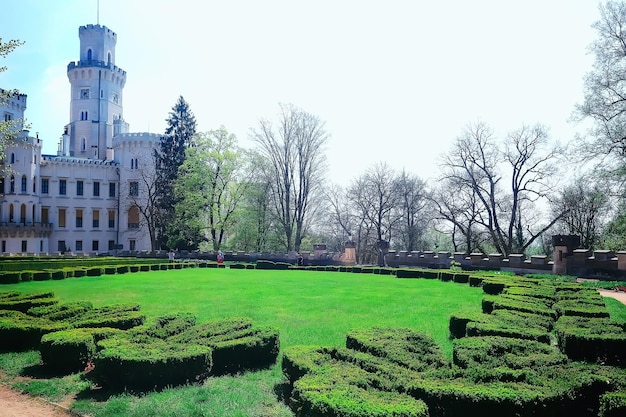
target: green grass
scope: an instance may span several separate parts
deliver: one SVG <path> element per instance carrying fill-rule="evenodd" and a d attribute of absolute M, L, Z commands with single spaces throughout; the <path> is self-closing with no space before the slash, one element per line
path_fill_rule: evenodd
<path fill-rule="evenodd" d="M 390 276 L 329 272 L 211 269 L 185 269 L 177 270 L 67 279 L 60 281 L 31 282 L 2 286 L 2 290 L 17 290 L 25 293 L 52 290 L 62 302 L 89 300 L 96 306 L 115 303 L 138 302 L 149 319 L 171 312 L 190 312 L 197 316 L 198 322 L 235 316 L 249 316 L 255 324 L 277 326 L 280 331 L 281 348 L 292 345 L 344 346 L 346 333 L 351 329 L 374 326 L 408 327 L 431 335 L 449 357 L 453 346 L 448 336 L 449 315 L 455 310 L 481 311 L 482 289 L 436 280 L 396 279 Z M 108 416 L 293 416 L 288 408 L 277 400 L 274 388 L 283 378 L 278 364 L 268 370 L 206 380 L 203 385 L 174 388 L 139 396 L 120 394 L 103 399 L 88 391 L 81 393 L 74 405 L 75 411 L 99 417 Z M 22 390 L 53 399 L 68 392 L 67 383 L 78 391 L 85 388 L 85 383 L 77 375 L 64 378 L 51 378 L 20 386 Z M 31 352 L 16 355 L 29 358 L 16 360 L 15 354 L 0 354 L 0 368 L 10 367 L 13 375 L 21 373 L 36 361 Z"/>

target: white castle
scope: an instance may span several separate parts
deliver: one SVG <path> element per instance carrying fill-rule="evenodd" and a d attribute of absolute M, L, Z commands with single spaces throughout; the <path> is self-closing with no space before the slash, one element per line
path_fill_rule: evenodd
<path fill-rule="evenodd" d="M 80 60 L 68 64 L 67 73 L 71 88 L 70 121 L 65 127 L 56 155 L 42 155 L 42 142 L 37 135 L 33 138 L 27 130 L 21 130 L 5 151 L 5 177 L 0 179 L 0 255 L 17 254 L 54 254 L 64 252 L 98 254 L 115 250 L 138 251 L 151 249 L 150 237 L 139 210 L 146 198 L 146 183 L 155 175 L 152 155 L 159 145 L 161 135 L 146 133 L 128 133 L 129 128 L 123 117 L 123 91 L 127 73 L 115 65 L 115 49 L 117 35 L 105 26 L 87 25 L 79 27 L 80 49 Z M 0 116 L 7 120 L 24 119 L 27 99 L 26 95 L 20 94 L 0 104 Z"/>

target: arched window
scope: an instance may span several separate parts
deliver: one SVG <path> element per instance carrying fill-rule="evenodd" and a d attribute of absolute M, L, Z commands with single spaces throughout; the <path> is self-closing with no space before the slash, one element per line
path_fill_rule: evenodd
<path fill-rule="evenodd" d="M 87 54 L 87 60 L 90 61 L 92 60 L 92 50 L 90 49 L 88 49 Z"/>
<path fill-rule="evenodd" d="M 10 181 L 10 193 L 15 193 L 15 178 L 12 174 Z"/>
<path fill-rule="evenodd" d="M 20 223 L 25 224 L 26 222 L 26 205 L 24 204 L 22 204 L 20 208 Z"/>
<path fill-rule="evenodd" d="M 133 159 L 131 159 L 131 170 L 135 168 L 134 163 L 135 160 Z"/>
<path fill-rule="evenodd" d="M 13 204 L 10 204 L 9 209 L 9 222 L 13 222 L 14 220 L 14 208 Z"/>
<path fill-rule="evenodd" d="M 138 169 L 138 159 L 135 159 L 135 169 Z"/>
<path fill-rule="evenodd" d="M 81 151 L 85 151 L 86 149 L 86 138 L 82 137 L 84 138 L 81 138 L 81 146 L 80 144 L 81 148 Z"/>
<path fill-rule="evenodd" d="M 36 187 L 37 181 L 37 179 L 36 175 L 33 179 L 33 185 L 32 190 L 33 188 L 33 194 L 36 193 Z"/>
<path fill-rule="evenodd" d="M 107 61 L 110 66 L 111 63 L 111 52 L 108 52 L 108 56 Z"/>
<path fill-rule="evenodd" d="M 23 175 L 21 179 L 21 191 L 22 193 L 26 193 L 27 191 L 27 179 L 25 175 Z"/>
<path fill-rule="evenodd" d="M 13 153 L 11 153 L 11 162 L 10 162 L 11 164 L 15 163 L 15 154 Z"/>
<path fill-rule="evenodd" d="M 129 208 L 128 213 L 128 229 L 138 229 L 139 227 L 139 208 L 134 205 Z"/>

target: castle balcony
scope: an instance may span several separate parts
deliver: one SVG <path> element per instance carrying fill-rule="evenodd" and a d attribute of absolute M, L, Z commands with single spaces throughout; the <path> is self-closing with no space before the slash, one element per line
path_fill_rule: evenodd
<path fill-rule="evenodd" d="M 68 64 L 67 69 L 68 72 L 72 70 L 72 69 L 81 68 L 97 67 L 107 69 L 116 72 L 125 77 L 127 72 L 118 67 L 108 62 L 102 61 L 90 60 L 85 61 L 73 61 Z"/>
<path fill-rule="evenodd" d="M 53 230 L 53 223 L 29 222 L 23 222 L 19 223 L 9 222 L 0 222 L 0 237 L 48 237 Z"/>

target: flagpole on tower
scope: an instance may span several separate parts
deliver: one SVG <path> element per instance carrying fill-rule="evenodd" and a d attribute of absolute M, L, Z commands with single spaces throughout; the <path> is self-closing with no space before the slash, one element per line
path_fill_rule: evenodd
<path fill-rule="evenodd" d="M 97 23 L 99 26 L 99 0 L 97 0 Z"/>

